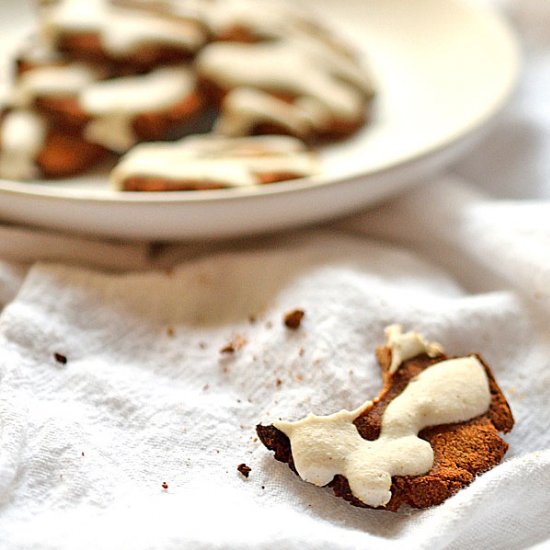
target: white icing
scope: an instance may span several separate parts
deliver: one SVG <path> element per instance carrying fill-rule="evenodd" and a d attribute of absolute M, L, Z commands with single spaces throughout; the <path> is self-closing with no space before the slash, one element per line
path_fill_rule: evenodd
<path fill-rule="evenodd" d="M 169 67 L 159 69 L 145 75 L 124 77 L 98 82 L 85 88 L 80 95 L 79 102 L 85 112 L 97 116 L 103 116 L 115 112 L 123 112 L 135 115 L 140 113 L 161 111 L 170 108 L 192 93 L 195 87 L 195 77 L 186 67 Z"/>
<path fill-rule="evenodd" d="M 391 364 L 388 371 L 393 374 L 403 362 L 409 359 L 425 353 L 430 357 L 435 357 L 443 353 L 443 349 L 438 343 L 432 342 L 427 342 L 419 332 L 412 331 L 402 334 L 402 326 L 394 324 L 389 326 L 385 329 L 386 339 L 386 347 L 391 350 Z"/>
<path fill-rule="evenodd" d="M 205 42 L 205 35 L 198 25 L 182 21 L 176 21 L 113 6 L 108 0 L 60 0 L 49 9 L 44 21 L 46 32 L 55 40 L 65 33 L 93 32 L 99 35 L 103 48 L 114 57 L 122 57 L 136 52 L 140 47 L 150 45 L 160 45 L 175 46 L 191 52 L 196 51 Z"/>
<path fill-rule="evenodd" d="M 168 185 L 170 181 L 182 181 L 219 184 L 229 187 L 240 187 L 259 184 L 261 174 L 285 174 L 290 173 L 300 177 L 310 175 L 318 171 L 315 157 L 296 139 L 282 136 L 264 136 L 235 139 L 207 135 L 190 137 L 174 143 L 150 143 L 138 145 L 126 155 L 110 175 L 114 187 L 121 189 L 126 179 L 132 177 L 152 177 L 164 179 Z"/>
<path fill-rule="evenodd" d="M 129 150 L 138 140 L 133 127 L 133 119 L 125 113 L 116 113 L 104 117 L 100 117 L 89 122 L 85 127 L 83 131 L 83 137 L 89 142 L 101 145 L 113 152 L 123 153 Z"/>
<path fill-rule="evenodd" d="M 254 130 L 255 126 L 261 123 L 272 123 L 287 129 L 294 135 L 305 136 L 309 133 L 310 121 L 305 109 L 300 108 L 276 98 L 269 94 L 252 88 L 237 88 L 228 94 L 224 100 L 221 114 L 216 123 L 214 130 L 218 133 L 230 136 L 241 136 L 248 135 Z"/>
<path fill-rule="evenodd" d="M 366 100 L 372 93 L 370 81 L 355 61 L 331 47 L 326 41 L 305 35 L 290 35 L 284 39 L 252 44 L 230 43 L 216 43 L 206 46 L 197 57 L 196 66 L 200 75 L 212 81 L 224 90 L 242 87 L 251 87 L 270 92 L 288 94 L 294 97 L 307 99 L 307 115 L 317 129 L 326 129 L 327 121 L 339 120 L 352 121 L 360 119 L 364 112 Z M 296 103 L 298 109 L 305 104 Z"/>
<path fill-rule="evenodd" d="M 173 67 L 155 70 L 147 75 L 120 78 L 99 82 L 84 89 L 80 95 L 79 102 L 83 110 L 94 118 L 86 127 L 84 133 L 85 138 L 118 152 L 125 152 L 136 143 L 137 137 L 133 129 L 133 119 L 141 113 L 158 112 L 171 108 L 194 91 L 195 85 L 195 78 L 189 70 L 183 67 Z"/>
<path fill-rule="evenodd" d="M 83 64 L 75 63 L 62 66 L 51 66 L 37 67 L 22 74 L 13 90 L 13 103 L 19 106 L 29 107 L 37 97 L 44 97 L 75 96 L 83 89 L 99 78 L 99 72 Z"/>
<path fill-rule="evenodd" d="M 383 415 L 380 437 L 373 441 L 364 440 L 359 434 L 353 422 L 372 403 L 368 402 L 354 411 L 341 411 L 333 415 L 322 417 L 311 415 L 297 422 L 276 422 L 272 424 L 289 437 L 295 467 L 301 478 L 318 486 L 327 485 L 337 473 L 346 477 L 353 495 L 366 504 L 374 507 L 387 505 L 391 497 L 391 476 L 412 476 L 421 475 L 429 471 L 433 465 L 433 450 L 428 442 L 419 438 L 417 433 L 426 427 L 466 421 L 485 413 L 490 405 L 491 396 L 487 377 L 484 367 L 474 356 L 440 362 L 424 370 L 408 384 L 404 391 L 389 403 Z"/>
<path fill-rule="evenodd" d="M 8 179 L 24 180 L 40 177 L 40 172 L 35 162 L 38 155 L 44 146 L 46 140 L 47 130 L 46 124 L 42 118 L 30 111 L 16 110 L 5 115 L 0 124 L 0 177 Z"/>

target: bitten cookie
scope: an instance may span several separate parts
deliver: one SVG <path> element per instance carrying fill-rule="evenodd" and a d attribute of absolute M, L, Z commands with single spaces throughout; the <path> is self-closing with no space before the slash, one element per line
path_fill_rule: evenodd
<path fill-rule="evenodd" d="M 42 66 L 27 70 L 20 75 L 13 92 L 14 99 L 20 106 L 36 108 L 53 119 L 59 128 L 78 127 L 89 142 L 98 144 L 119 153 L 125 152 L 136 143 L 142 141 L 163 139 L 173 130 L 188 123 L 202 111 L 202 100 L 197 88 L 196 78 L 190 69 L 183 66 L 159 68 L 146 74 L 105 79 L 109 73 L 96 65 L 75 62 L 58 66 Z"/>
<path fill-rule="evenodd" d="M 257 425 L 257 432 L 264 445 L 275 452 L 275 459 L 286 463 L 303 479 L 320 486 L 330 485 L 336 495 L 345 499 L 355 506 L 381 508 L 394 511 L 404 504 L 419 508 L 437 505 L 474 480 L 475 476 L 497 465 L 503 458 L 508 446 L 498 435 L 499 431 L 507 432 L 512 429 L 514 421 L 508 404 L 487 364 L 477 355 L 448 359 L 439 345 L 427 343 L 417 332 L 402 334 L 400 326 L 387 327 L 387 344 L 377 350 L 377 357 L 382 370 L 383 387 L 378 397 L 353 411 L 344 410 L 326 417 L 310 416 L 296 422 L 277 422 L 269 426 Z"/>
<path fill-rule="evenodd" d="M 263 136 L 248 138 L 226 138 L 212 135 L 191 136 L 175 143 L 151 143 L 138 145 L 125 156 L 111 174 L 112 185 L 117 189 L 127 191 L 153 191 L 196 190 L 244 187 L 272 183 L 308 176 L 316 173 L 318 169 L 316 157 L 299 141 L 294 138 L 279 136 Z"/>
<path fill-rule="evenodd" d="M 29 180 L 41 178 L 60 178 L 78 174 L 92 167 L 107 154 L 105 149 L 97 145 L 86 142 L 78 133 L 61 132 L 52 127 L 44 117 L 32 111 L 19 109 L 11 109 L 0 112 L 0 178 L 23 180 Z"/>

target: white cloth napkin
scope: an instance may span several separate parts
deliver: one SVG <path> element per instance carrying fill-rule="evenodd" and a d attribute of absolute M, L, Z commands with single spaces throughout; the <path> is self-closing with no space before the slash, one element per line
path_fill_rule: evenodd
<path fill-rule="evenodd" d="M 377 209 L 322 228 L 233 243 L 158 246 L 102 242 L 0 225 L 0 364 L 0 549 L 64 549 L 300 548 L 520 549 L 549 543 L 550 429 L 550 334 L 550 117 L 546 101 L 550 60 L 546 30 L 550 12 L 546 0 L 506 4 L 526 40 L 527 68 L 525 81 L 494 133 L 454 170 L 478 185 L 478 189 L 456 177 L 440 177 Z M 440 506 L 425 511 L 405 510 L 395 513 L 356 509 L 324 490 L 303 482 L 255 440 L 254 424 L 352 408 L 375 395 L 381 384 L 372 349 L 383 341 L 383 327 L 394 321 L 423 332 L 428 338 L 440 341 L 451 355 L 480 352 L 491 365 L 513 409 L 517 427 L 505 437 L 511 446 L 505 461 Z M 307 312 L 302 327 L 294 333 L 283 326 L 282 314 L 299 306 Z M 236 471 L 241 462 L 253 468 L 247 480 Z M 219 351 L 232 341 L 237 349 L 231 355 Z"/>

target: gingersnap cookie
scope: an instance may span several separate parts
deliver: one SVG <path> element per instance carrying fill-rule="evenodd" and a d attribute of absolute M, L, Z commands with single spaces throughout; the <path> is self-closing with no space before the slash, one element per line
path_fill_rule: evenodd
<path fill-rule="evenodd" d="M 91 168 L 108 153 L 105 149 L 95 144 L 89 143 L 77 133 L 61 132 L 51 125 L 45 117 L 31 110 L 19 109 L 6 109 L 0 115 L 0 178 L 20 180 L 30 180 L 44 178 L 60 178 L 79 174 Z"/>
<path fill-rule="evenodd" d="M 149 143 L 138 145 L 125 156 L 111 174 L 112 185 L 117 189 L 125 191 L 152 191 L 199 190 L 229 188 L 239 188 L 288 180 L 309 176 L 317 172 L 318 168 L 316 157 L 299 141 L 294 138 L 279 136 L 264 136 L 245 138 L 228 138 L 212 135 L 190 136 L 178 142 L 168 143 Z"/>
<path fill-rule="evenodd" d="M 489 367 L 478 354 L 452 358 L 446 356 L 439 345 L 426 342 L 419 333 L 411 332 L 402 335 L 401 327 L 394 325 L 386 329 L 387 339 L 385 346 L 377 349 L 377 357 L 382 370 L 383 388 L 377 397 L 353 411 L 344 410 L 329 416 L 310 415 L 296 422 L 276 422 L 269 426 L 257 426 L 258 437 L 268 449 L 275 451 L 275 458 L 288 464 L 301 478 L 318 486 L 330 486 L 336 495 L 345 499 L 355 506 L 379 508 L 394 511 L 404 504 L 421 509 L 439 504 L 473 481 L 477 475 L 495 466 L 503 459 L 508 447 L 497 433 L 512 430 L 514 422 L 510 408 Z"/>
<path fill-rule="evenodd" d="M 113 4 L 123 7 L 142 10 L 146 12 L 164 15 L 177 20 L 193 21 L 203 26 L 209 32 L 209 41 L 231 41 L 248 43 L 269 40 L 293 33 L 301 33 L 321 35 L 335 46 L 346 49 L 349 53 L 349 48 L 312 17 L 311 13 L 287 1 L 275 0 L 187 0 L 183 2 L 179 0 L 112 0 Z"/>
<path fill-rule="evenodd" d="M 184 66 L 163 67 L 145 74 L 105 79 L 110 74 L 96 65 L 73 62 L 65 65 L 43 66 L 28 70 L 20 75 L 13 92 L 14 101 L 21 106 L 35 108 L 49 116 L 60 129 L 74 127 L 79 128 L 86 140 L 119 153 L 125 152 L 136 143 L 142 141 L 164 139 L 171 132 L 190 123 L 201 111 L 202 103 L 195 77 L 190 69 Z"/>
<path fill-rule="evenodd" d="M 177 20 L 113 5 L 110 0 L 59 0 L 43 8 L 41 16 L 43 30 L 58 50 L 76 59 L 128 64 L 145 69 L 150 69 L 160 64 L 185 61 L 191 58 L 206 41 L 206 32 L 197 22 Z"/>
<path fill-rule="evenodd" d="M 225 42 L 211 43 L 201 50 L 195 61 L 195 65 L 199 78 L 203 80 L 212 97 L 219 101 L 221 110 L 218 128 L 229 135 L 253 133 L 266 124 L 272 129 L 310 139 L 343 137 L 355 132 L 366 122 L 369 106 L 374 94 L 371 78 L 357 59 L 344 49 L 337 48 L 322 34 L 291 32 L 273 39 L 251 43 Z M 254 94 L 251 102 L 242 96 Z"/>

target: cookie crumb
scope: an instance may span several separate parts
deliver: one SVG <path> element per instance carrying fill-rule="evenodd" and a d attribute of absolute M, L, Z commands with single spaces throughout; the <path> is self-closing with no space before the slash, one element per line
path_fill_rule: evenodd
<path fill-rule="evenodd" d="M 210 387 L 209 384 L 205 384 L 202 389 L 203 391 L 207 391 L 209 388 Z"/>
<path fill-rule="evenodd" d="M 305 314 L 304 310 L 300 309 L 296 309 L 286 313 L 283 319 L 286 327 L 293 330 L 297 330 L 300 326 L 303 318 Z"/>
<path fill-rule="evenodd" d="M 237 467 L 237 470 L 246 478 L 248 478 L 251 471 L 251 468 L 245 464 L 243 463 Z"/>
<path fill-rule="evenodd" d="M 276 381 L 276 386 L 279 387 L 281 386 L 283 382 L 282 381 L 279 377 Z"/>
<path fill-rule="evenodd" d="M 302 347 L 300 348 L 298 353 L 300 357 L 303 357 L 305 353 L 305 349 Z"/>
<path fill-rule="evenodd" d="M 169 487 L 167 482 L 165 481 L 161 484 L 163 490 L 167 490 Z"/>
<path fill-rule="evenodd" d="M 169 337 L 173 337 L 175 334 L 174 328 L 172 327 L 168 327 L 166 332 Z"/>
<path fill-rule="evenodd" d="M 233 340 L 220 349 L 220 353 L 227 354 L 231 354 L 241 349 L 246 345 L 247 341 L 246 339 L 240 336 L 236 336 Z"/>
<path fill-rule="evenodd" d="M 67 358 L 65 355 L 56 352 L 55 354 L 54 352 L 54 359 L 59 363 L 64 365 L 67 364 Z"/>
<path fill-rule="evenodd" d="M 220 349 L 220 353 L 229 354 L 233 353 L 235 352 L 235 348 L 233 344 L 231 343 L 228 344 Z"/>
<path fill-rule="evenodd" d="M 254 315 L 250 315 L 248 319 L 250 324 L 255 324 L 257 320 L 256 316 Z"/>
<path fill-rule="evenodd" d="M 84 451 L 82 451 L 81 454 L 82 457 L 86 456 L 85 455 Z"/>

